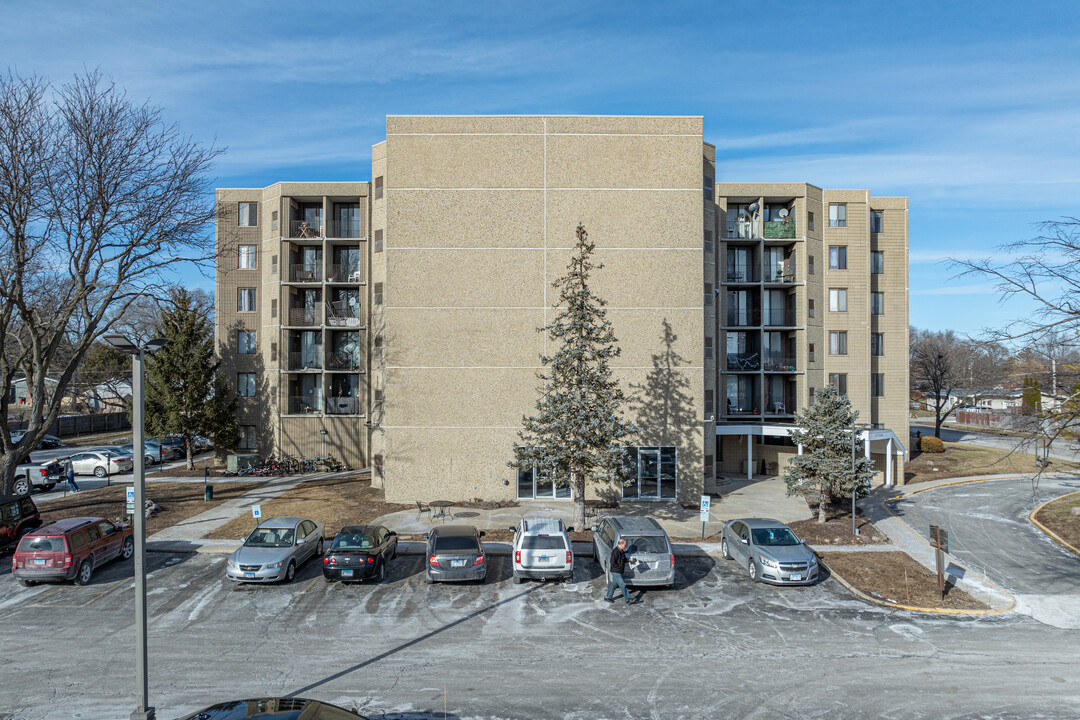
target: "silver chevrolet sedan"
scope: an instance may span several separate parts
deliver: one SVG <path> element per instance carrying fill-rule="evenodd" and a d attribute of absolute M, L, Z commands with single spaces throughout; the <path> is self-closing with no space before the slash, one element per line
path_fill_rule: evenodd
<path fill-rule="evenodd" d="M 296 517 L 282 517 L 265 520 L 246 538 L 242 546 L 228 558 L 226 573 L 228 579 L 239 582 L 291 582 L 295 576 L 297 568 L 310 558 L 321 556 L 323 552 L 324 528 L 322 523 L 308 519 Z"/>
<path fill-rule="evenodd" d="M 721 551 L 725 559 L 734 559 L 736 563 L 746 568 L 751 580 L 783 585 L 794 584 L 811 584 L 817 580 L 820 569 L 817 557 L 791 529 L 781 522 L 772 519 L 754 518 L 744 518 L 730 521 L 723 527 L 722 534 Z"/>

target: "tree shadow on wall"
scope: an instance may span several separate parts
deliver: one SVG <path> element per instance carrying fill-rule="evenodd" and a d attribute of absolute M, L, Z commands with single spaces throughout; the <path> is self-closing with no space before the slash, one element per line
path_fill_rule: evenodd
<path fill-rule="evenodd" d="M 678 337 L 665 317 L 660 336 L 661 350 L 652 356 L 652 367 L 642 384 L 630 384 L 631 394 L 630 409 L 635 415 L 635 422 L 640 429 L 639 440 L 642 445 L 675 446 L 677 450 L 677 482 L 681 485 L 685 480 L 686 468 L 693 466 L 686 461 L 697 452 L 697 433 L 703 424 L 695 412 L 694 399 L 690 391 L 690 382 L 683 368 L 688 368 L 692 362 L 679 354 L 675 347 Z"/>

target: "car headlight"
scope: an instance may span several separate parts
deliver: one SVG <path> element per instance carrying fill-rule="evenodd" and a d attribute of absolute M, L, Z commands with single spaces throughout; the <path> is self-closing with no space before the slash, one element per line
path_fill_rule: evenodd
<path fill-rule="evenodd" d="M 236 570 L 239 568 L 238 564 L 231 559 L 227 561 L 227 565 L 229 569 Z"/>
<path fill-rule="evenodd" d="M 759 555 L 759 562 L 764 566 L 775 569 L 779 567 L 778 563 L 764 556 Z"/>
<path fill-rule="evenodd" d="M 283 560 L 278 562 L 265 565 L 265 569 L 271 569 L 269 570 L 281 568 L 283 564 Z"/>
<path fill-rule="evenodd" d="M 817 557 L 812 555 L 810 559 L 809 563 L 810 567 L 818 564 L 818 559 Z"/>

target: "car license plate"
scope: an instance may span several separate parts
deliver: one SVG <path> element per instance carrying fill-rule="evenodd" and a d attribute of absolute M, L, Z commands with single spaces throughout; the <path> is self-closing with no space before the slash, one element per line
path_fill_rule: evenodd
<path fill-rule="evenodd" d="M 801 574 L 790 574 L 790 579 L 794 581 L 799 581 L 803 578 Z"/>
<path fill-rule="evenodd" d="M 354 570 L 348 569 L 350 570 L 342 570 L 341 572 L 341 576 L 344 577 L 353 577 L 354 573 Z"/>
<path fill-rule="evenodd" d="M 255 578 L 255 573 L 253 572 L 246 572 L 242 575 L 246 578 Z"/>
<path fill-rule="evenodd" d="M 548 562 L 552 559 L 551 558 L 550 556 L 539 556 L 539 561 L 542 562 Z"/>
<path fill-rule="evenodd" d="M 455 568 L 460 567 L 464 567 L 466 562 L 465 560 L 451 560 L 451 567 Z"/>
<path fill-rule="evenodd" d="M 35 559 L 34 561 L 34 565 L 39 566 L 43 566 L 47 563 L 45 559 Z"/>

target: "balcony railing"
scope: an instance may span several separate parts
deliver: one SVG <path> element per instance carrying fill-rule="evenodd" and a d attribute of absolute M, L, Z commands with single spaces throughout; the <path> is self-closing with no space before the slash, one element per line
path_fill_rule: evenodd
<path fill-rule="evenodd" d="M 729 371 L 750 371 L 759 370 L 761 366 L 760 361 L 760 357 L 758 353 L 728 353 L 726 359 L 726 366 Z"/>
<path fill-rule="evenodd" d="M 309 396 L 290 396 L 288 404 L 288 414 L 311 414 L 321 412 L 320 399 Z"/>
<path fill-rule="evenodd" d="M 314 282 L 322 282 L 322 268 L 320 263 L 316 265 L 290 265 L 289 281 L 301 283 Z"/>
<path fill-rule="evenodd" d="M 326 369 L 331 370 L 339 370 L 354 371 L 359 370 L 361 366 L 360 362 L 359 355 L 336 354 L 332 353 L 327 359 L 326 365 Z"/>
<path fill-rule="evenodd" d="M 790 220 L 783 221 L 765 221 L 763 231 L 763 237 L 767 239 L 792 239 L 796 237 L 796 223 Z"/>
<path fill-rule="evenodd" d="M 777 372 L 795 372 L 796 366 L 796 358 L 792 357 L 787 357 L 776 355 L 766 355 L 764 359 L 764 367 L 766 371 Z"/>
<path fill-rule="evenodd" d="M 360 316 L 360 307 L 358 303 L 351 304 L 346 301 L 335 301 L 327 303 L 327 325 L 335 326 L 358 327 L 361 325 Z"/>
<path fill-rule="evenodd" d="M 728 220 L 726 223 L 726 238 L 733 238 L 750 239 L 761 237 L 761 225 L 759 220 Z"/>
<path fill-rule="evenodd" d="M 765 326 L 792 326 L 795 324 L 794 319 L 794 312 L 789 309 L 779 308 L 772 308 L 765 312 Z"/>
<path fill-rule="evenodd" d="M 327 414 L 359 414 L 359 398 L 353 397 L 335 397 L 331 396 L 326 398 L 326 410 Z"/>
<path fill-rule="evenodd" d="M 332 264 L 328 279 L 330 282 L 349 283 L 359 283 L 363 281 L 363 272 L 358 264 Z"/>
<path fill-rule="evenodd" d="M 742 310 L 729 308 L 726 317 L 726 326 L 735 327 L 754 327 L 760 325 L 760 313 L 756 310 Z"/>
<path fill-rule="evenodd" d="M 330 221 L 327 225 L 326 231 L 327 237 L 334 238 L 359 238 L 363 237 L 360 218 L 347 221 Z"/>
<path fill-rule="evenodd" d="M 729 267 L 726 274 L 726 282 L 733 283 L 740 283 L 745 282 L 749 283 L 758 282 L 759 278 L 759 274 L 756 267 Z"/>
<path fill-rule="evenodd" d="M 321 223 L 312 223 L 308 221 L 290 221 L 289 228 L 289 239 L 319 239 L 324 237 L 324 230 Z"/>
<path fill-rule="evenodd" d="M 753 416 L 761 414 L 761 407 L 756 401 L 747 401 L 739 403 L 729 398 L 727 402 L 725 414 L 729 416 Z"/>
<path fill-rule="evenodd" d="M 321 369 L 323 364 L 322 361 L 322 348 L 317 346 L 312 353 L 296 352 L 290 352 L 289 357 L 288 370 L 298 370 Z"/>
<path fill-rule="evenodd" d="M 793 415 L 796 409 L 794 394 L 785 394 L 782 399 L 775 399 L 771 396 L 767 397 L 765 407 L 767 414 L 782 415 Z"/>
<path fill-rule="evenodd" d="M 318 326 L 321 322 L 320 313 L 318 308 L 289 308 L 288 322 L 290 326 Z"/>
<path fill-rule="evenodd" d="M 786 265 L 766 270 L 765 277 L 765 282 L 770 283 L 791 283 L 795 282 L 794 265 Z"/>

